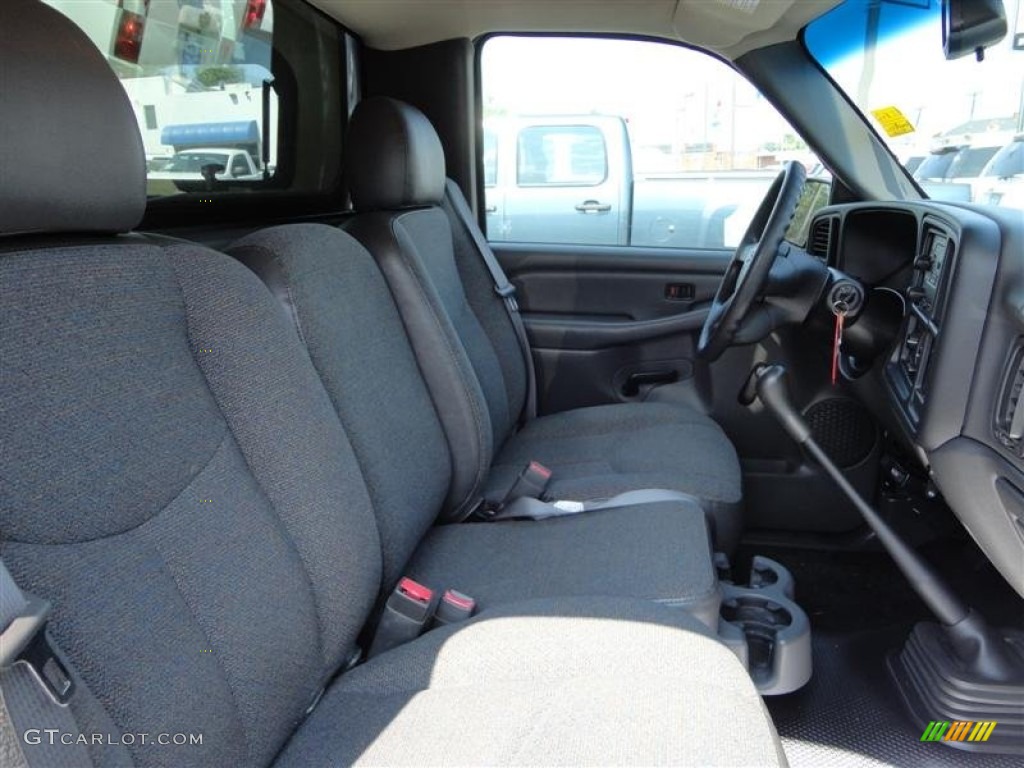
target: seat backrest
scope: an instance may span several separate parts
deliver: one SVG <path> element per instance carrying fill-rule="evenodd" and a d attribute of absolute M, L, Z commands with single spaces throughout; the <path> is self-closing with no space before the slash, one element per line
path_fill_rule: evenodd
<path fill-rule="evenodd" d="M 142 143 L 125 93 L 98 50 L 71 21 L 35 0 L 5 0 L 0 6 L 0 105 L 4 136 L 0 149 L 0 375 L 0 555 L 21 587 L 55 604 L 49 630 L 79 677 L 71 707 L 83 732 L 112 735 L 89 748 L 98 763 L 148 765 L 266 765 L 274 758 L 320 689 L 350 655 L 379 589 L 380 556 L 377 530 L 357 460 L 304 349 L 267 289 L 250 271 L 228 257 L 193 245 L 156 245 L 123 232 L 136 224 L 145 205 Z M 102 157 L 103 173 L 93 178 L 70 176 L 43 157 L 57 148 L 89 162 Z M 119 734 L 201 733 L 203 744 L 161 745 L 134 738 L 129 746 L 108 746 Z M 6 176 L 17 165 L 35 169 L 31 176 Z"/>
<path fill-rule="evenodd" d="M 372 256 L 356 240 L 338 228 L 320 224 L 292 224 L 257 231 L 229 247 L 226 251 L 256 272 L 271 289 L 305 345 L 355 451 L 367 483 L 380 531 L 384 568 L 382 591 L 387 594 L 395 586 L 414 550 L 442 509 L 451 482 L 452 462 L 443 429 L 402 324 L 396 304 Z"/>
<path fill-rule="evenodd" d="M 456 516 L 477 501 L 493 455 L 513 431 L 523 409 L 526 393 L 525 367 L 512 324 L 471 239 L 450 209 L 445 211 L 446 181 L 442 145 L 426 117 L 413 107 L 393 99 L 376 97 L 361 101 L 352 116 L 345 148 L 345 163 L 353 204 L 358 214 L 344 226 L 372 252 L 390 286 L 449 439 L 454 464 L 453 483 L 448 506 Z"/>

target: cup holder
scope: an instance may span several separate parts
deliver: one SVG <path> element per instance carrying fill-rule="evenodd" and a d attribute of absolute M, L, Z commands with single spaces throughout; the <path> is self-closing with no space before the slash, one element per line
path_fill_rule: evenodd
<path fill-rule="evenodd" d="M 805 612 L 792 600 L 793 578 L 784 567 L 766 558 L 758 557 L 754 559 L 749 587 L 723 583 L 723 598 L 720 608 L 720 635 L 746 664 L 752 679 L 763 695 L 787 693 L 802 687 L 811 677 L 810 625 Z"/>
<path fill-rule="evenodd" d="M 722 603 L 721 614 L 723 619 L 739 627 L 745 635 L 748 653 L 748 668 L 752 677 L 756 683 L 767 682 L 772 674 L 772 664 L 776 642 L 780 630 L 793 624 L 793 616 L 791 612 L 778 603 L 760 594 L 749 594 L 729 598 Z"/>

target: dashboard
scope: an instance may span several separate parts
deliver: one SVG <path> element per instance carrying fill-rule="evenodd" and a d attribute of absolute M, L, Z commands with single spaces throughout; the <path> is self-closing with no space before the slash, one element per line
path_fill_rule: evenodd
<path fill-rule="evenodd" d="M 1024 366 L 1024 212 L 931 202 L 830 206 L 819 211 L 809 226 L 808 252 L 826 262 L 836 273 L 855 278 L 863 285 L 868 298 L 863 315 L 851 324 L 850 332 L 885 337 L 885 345 L 860 345 L 860 349 L 878 350 L 866 360 L 855 343 L 845 355 L 841 371 L 874 414 L 911 448 L 957 516 L 1010 584 L 1024 596 Z"/>

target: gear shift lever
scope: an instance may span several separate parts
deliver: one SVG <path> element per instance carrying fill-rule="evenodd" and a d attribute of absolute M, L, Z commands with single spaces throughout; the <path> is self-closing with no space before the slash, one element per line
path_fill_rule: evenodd
<path fill-rule="evenodd" d="M 813 438 L 808 424 L 790 402 L 786 385 L 786 368 L 781 365 L 760 364 L 753 369 L 740 395 L 740 402 L 748 406 L 757 398 L 770 410 L 790 436 L 808 452 L 830 476 L 854 505 L 921 598 L 940 621 L 960 660 L 980 678 L 998 682 L 1021 679 L 1021 665 L 1007 654 L 1004 641 L 988 625 L 981 616 L 967 606 L 917 552 L 910 548 L 861 496 Z"/>

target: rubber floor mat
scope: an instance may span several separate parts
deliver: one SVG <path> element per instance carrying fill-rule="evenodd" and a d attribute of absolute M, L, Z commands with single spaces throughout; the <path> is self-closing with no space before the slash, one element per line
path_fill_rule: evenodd
<path fill-rule="evenodd" d="M 907 631 L 900 629 L 857 633 L 818 633 L 813 639 L 814 672 L 809 684 L 794 694 L 765 698 L 792 768 L 842 768 L 891 766 L 901 768 L 1012 768 L 1024 766 L 1024 755 L 1007 756 L 970 753 L 938 743 L 920 741 L 921 731 L 912 724 L 885 669 L 885 654 L 901 645 Z"/>

